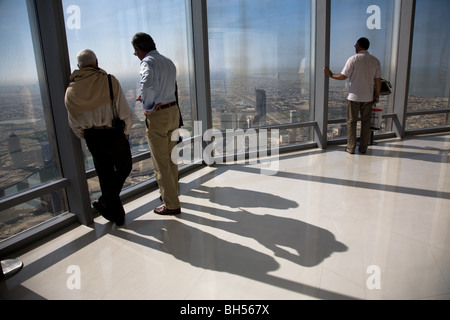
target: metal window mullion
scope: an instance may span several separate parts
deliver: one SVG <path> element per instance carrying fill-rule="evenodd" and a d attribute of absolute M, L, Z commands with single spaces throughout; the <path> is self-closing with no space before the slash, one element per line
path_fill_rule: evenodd
<path fill-rule="evenodd" d="M 44 185 L 21 192 L 17 194 L 0 199 L 0 212 L 7 209 L 17 206 L 40 197 L 40 196 L 54 192 L 68 187 L 69 183 L 67 179 L 61 179 L 45 184 Z"/>
<path fill-rule="evenodd" d="M 192 28 L 189 28 L 192 45 L 193 57 L 192 61 L 194 65 L 195 89 L 195 100 L 197 120 L 201 122 L 202 126 L 202 135 L 208 128 L 212 128 L 211 94 L 210 89 L 210 76 L 209 59 L 208 36 L 207 9 L 207 5 L 205 0 L 191 0 L 187 3 L 190 7 L 190 20 Z"/>
<path fill-rule="evenodd" d="M 403 138 L 405 136 L 406 128 L 407 112 L 409 89 L 409 82 L 414 28 L 415 10 L 416 0 L 398 0 L 400 8 L 398 27 L 398 34 L 396 58 L 396 75 L 394 87 L 394 112 L 396 116 L 393 129 L 397 137 Z"/>
<path fill-rule="evenodd" d="M 407 115 L 408 117 L 413 116 L 432 115 L 439 114 L 449 114 L 450 112 L 450 110 L 445 109 L 441 109 L 439 110 L 432 110 L 430 111 L 426 110 L 411 112 L 407 112 Z"/>
<path fill-rule="evenodd" d="M 320 148 L 325 149 L 327 146 L 328 103 L 329 81 L 322 70 L 324 66 L 328 66 L 330 59 L 330 14 L 331 0 L 311 0 L 311 17 L 312 21 L 311 26 L 312 53 L 311 76 L 311 97 L 314 110 L 314 120 L 317 124 L 315 130 L 315 140 Z"/>
<path fill-rule="evenodd" d="M 47 125 L 53 125 L 54 134 L 53 139 L 58 149 L 63 177 L 69 179 L 69 184 L 66 188 L 70 213 L 75 213 L 82 224 L 90 224 L 92 220 L 92 213 L 83 157 L 80 141 L 72 133 L 68 123 L 67 113 L 64 103 L 64 97 L 70 74 L 70 65 L 66 39 L 63 7 L 61 0 L 44 1 L 32 0 L 27 0 L 33 41 L 39 77 L 39 82 L 47 110 L 53 123 Z"/>

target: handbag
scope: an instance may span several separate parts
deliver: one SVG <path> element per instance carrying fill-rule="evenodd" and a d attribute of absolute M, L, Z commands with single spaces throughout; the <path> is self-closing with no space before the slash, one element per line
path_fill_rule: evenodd
<path fill-rule="evenodd" d="M 112 127 L 119 130 L 124 131 L 125 127 L 125 121 L 119 118 L 117 114 L 114 105 L 114 96 L 112 86 L 111 76 L 109 73 L 108 75 L 109 89 L 110 93 L 111 103 L 112 113 L 113 111 Z"/>
<path fill-rule="evenodd" d="M 387 80 L 386 79 L 382 79 L 381 84 L 381 90 L 380 95 L 390 95 L 392 92 L 392 87 L 391 83 Z"/>

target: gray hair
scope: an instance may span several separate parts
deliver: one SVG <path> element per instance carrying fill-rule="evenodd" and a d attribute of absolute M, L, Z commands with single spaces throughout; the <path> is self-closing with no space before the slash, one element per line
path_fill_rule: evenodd
<path fill-rule="evenodd" d="M 95 67 L 97 64 L 97 59 L 96 55 L 92 50 L 87 49 L 80 51 L 77 56 L 78 66 L 80 69 L 86 67 Z"/>

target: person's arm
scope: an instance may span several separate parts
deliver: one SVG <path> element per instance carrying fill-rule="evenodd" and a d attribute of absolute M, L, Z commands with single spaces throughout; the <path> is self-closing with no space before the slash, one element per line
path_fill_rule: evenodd
<path fill-rule="evenodd" d="M 342 74 L 333 74 L 329 68 L 327 67 L 325 68 L 324 69 L 324 73 L 329 77 L 336 80 L 345 80 L 349 78 Z"/>
<path fill-rule="evenodd" d="M 116 101 L 117 113 L 120 118 L 125 121 L 125 126 L 124 133 L 127 139 L 129 139 L 129 137 L 130 131 L 133 125 L 133 112 L 132 112 L 126 99 L 121 86 L 120 83 L 118 84 L 119 88 Z"/>
<path fill-rule="evenodd" d="M 76 118 L 71 116 L 69 112 L 68 117 L 69 126 L 71 127 L 71 128 L 76 137 L 80 139 L 84 139 L 84 131 L 81 124 Z"/>
<path fill-rule="evenodd" d="M 380 78 L 376 78 L 375 81 L 376 86 L 375 87 L 374 97 L 374 101 L 379 101 L 379 98 L 381 93 L 382 79 Z"/>
<path fill-rule="evenodd" d="M 154 75 L 153 73 L 153 69 L 148 62 L 142 61 L 141 66 L 140 76 L 141 78 L 140 82 L 141 86 L 141 91 L 140 98 L 142 101 L 144 106 L 144 110 L 152 110 L 155 106 L 155 94 L 153 80 Z"/>

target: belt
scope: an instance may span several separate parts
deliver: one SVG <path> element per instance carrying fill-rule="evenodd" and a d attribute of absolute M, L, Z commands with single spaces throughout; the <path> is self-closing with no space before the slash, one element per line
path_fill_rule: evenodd
<path fill-rule="evenodd" d="M 88 129 L 84 129 L 87 130 L 99 130 L 106 129 L 104 130 L 115 129 L 111 127 L 104 125 L 106 126 L 94 126 Z"/>
<path fill-rule="evenodd" d="M 178 103 L 176 101 L 166 104 L 160 106 L 156 109 L 154 110 L 156 111 L 164 109 L 169 108 L 176 105 Z"/>

